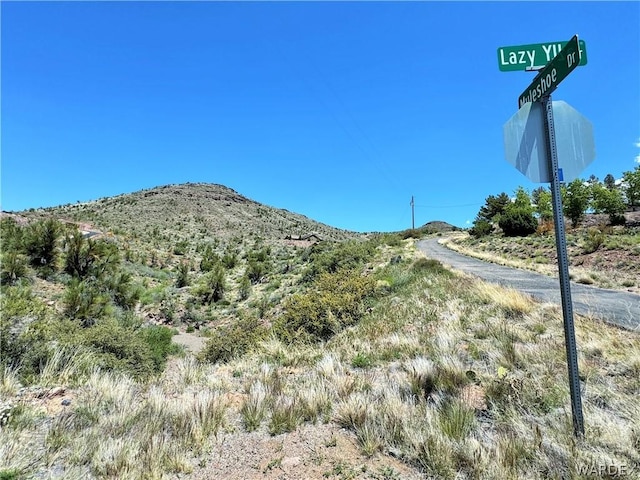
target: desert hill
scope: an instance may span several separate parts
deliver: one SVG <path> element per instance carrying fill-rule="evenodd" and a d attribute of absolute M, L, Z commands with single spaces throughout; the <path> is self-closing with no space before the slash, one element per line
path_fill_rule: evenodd
<path fill-rule="evenodd" d="M 152 238 L 175 242 L 196 240 L 209 241 L 215 238 L 225 243 L 233 238 L 237 240 L 243 238 L 258 237 L 267 242 L 293 237 L 305 237 L 312 234 L 327 240 L 344 240 L 356 238 L 361 234 L 335 228 L 312 220 L 305 216 L 262 204 L 245 197 L 233 190 L 222 185 L 199 183 L 187 183 L 176 185 L 167 185 L 88 202 L 20 212 L 21 216 L 29 218 L 52 217 L 76 223 L 82 226 L 92 226 L 98 231 L 109 232 L 131 238 Z"/>

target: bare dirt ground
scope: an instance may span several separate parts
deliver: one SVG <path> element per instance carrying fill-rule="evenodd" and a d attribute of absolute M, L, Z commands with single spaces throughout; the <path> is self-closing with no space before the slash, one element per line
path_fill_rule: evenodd
<path fill-rule="evenodd" d="M 333 424 L 329 423 L 320 425 L 303 425 L 293 432 L 272 437 L 266 432 L 262 432 L 222 434 L 209 454 L 200 458 L 200 465 L 195 466 L 193 472 L 184 478 L 190 478 L 202 480 L 215 478 L 232 480 L 329 479 L 423 479 L 422 475 L 396 458 L 380 454 L 369 457 L 362 455 L 353 434 Z"/>
<path fill-rule="evenodd" d="M 204 346 L 206 342 L 206 338 L 190 333 L 182 332 L 178 334 L 173 336 L 172 339 L 174 343 L 184 346 L 187 350 L 193 354 L 196 354 L 201 351 Z"/>

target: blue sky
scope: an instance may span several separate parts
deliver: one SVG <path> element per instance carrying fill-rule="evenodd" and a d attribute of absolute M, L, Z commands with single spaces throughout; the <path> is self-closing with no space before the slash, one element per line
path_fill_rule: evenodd
<path fill-rule="evenodd" d="M 501 72 L 498 67 L 497 47 L 566 40 L 577 33 L 587 46 L 588 64 L 573 71 L 558 88 L 552 98 L 566 101 L 593 123 L 597 157 L 582 175 L 616 176 L 635 167 L 640 150 L 640 2 L 153 2 L 1 2 L 1 200 L 3 211 L 75 203 L 167 184 L 202 182 L 223 184 L 256 201 L 299 213 L 334 226 L 359 231 L 392 231 L 411 227 L 411 195 L 415 196 L 416 225 L 442 219 L 461 227 L 468 226 L 489 194 L 537 188 L 504 159 L 502 127 L 516 112 L 518 97 L 535 76 L 529 72 Z"/>

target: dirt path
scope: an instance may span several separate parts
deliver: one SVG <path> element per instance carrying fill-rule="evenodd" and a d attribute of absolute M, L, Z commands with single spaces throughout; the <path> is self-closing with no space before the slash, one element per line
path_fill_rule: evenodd
<path fill-rule="evenodd" d="M 420 240 L 417 244 L 418 248 L 429 257 L 436 259 L 454 268 L 474 275 L 484 280 L 514 288 L 546 302 L 561 304 L 559 280 L 529 271 L 516 269 L 486 262 L 459 254 L 439 243 L 439 239 Z M 601 289 L 571 282 L 571 290 L 574 312 L 583 315 L 591 315 L 629 330 L 640 331 L 640 296 L 632 293 Z"/>

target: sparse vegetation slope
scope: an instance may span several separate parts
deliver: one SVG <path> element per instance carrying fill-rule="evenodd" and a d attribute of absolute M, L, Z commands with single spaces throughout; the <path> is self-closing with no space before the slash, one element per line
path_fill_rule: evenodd
<path fill-rule="evenodd" d="M 76 224 L 64 225 L 46 212 L 32 212 L 34 220 L 23 226 L 10 219 L 2 219 L 2 292 L 0 390 L 0 478 L 244 478 L 427 478 L 498 479 L 597 478 L 601 469 L 625 475 L 640 471 L 640 338 L 590 319 L 576 318 L 586 437 L 577 442 L 572 434 L 561 316 L 558 308 L 539 304 L 521 294 L 450 272 L 438 262 L 421 256 L 405 233 L 302 244 L 258 235 L 219 237 L 208 231 L 175 239 L 160 236 L 145 243 L 128 228 L 118 231 L 98 208 L 94 222 L 111 235 L 82 236 Z M 176 330 L 199 335 L 207 341 L 199 355 L 176 351 L 170 340 Z M 44 248 L 30 249 L 34 236 L 45 235 Z"/>

